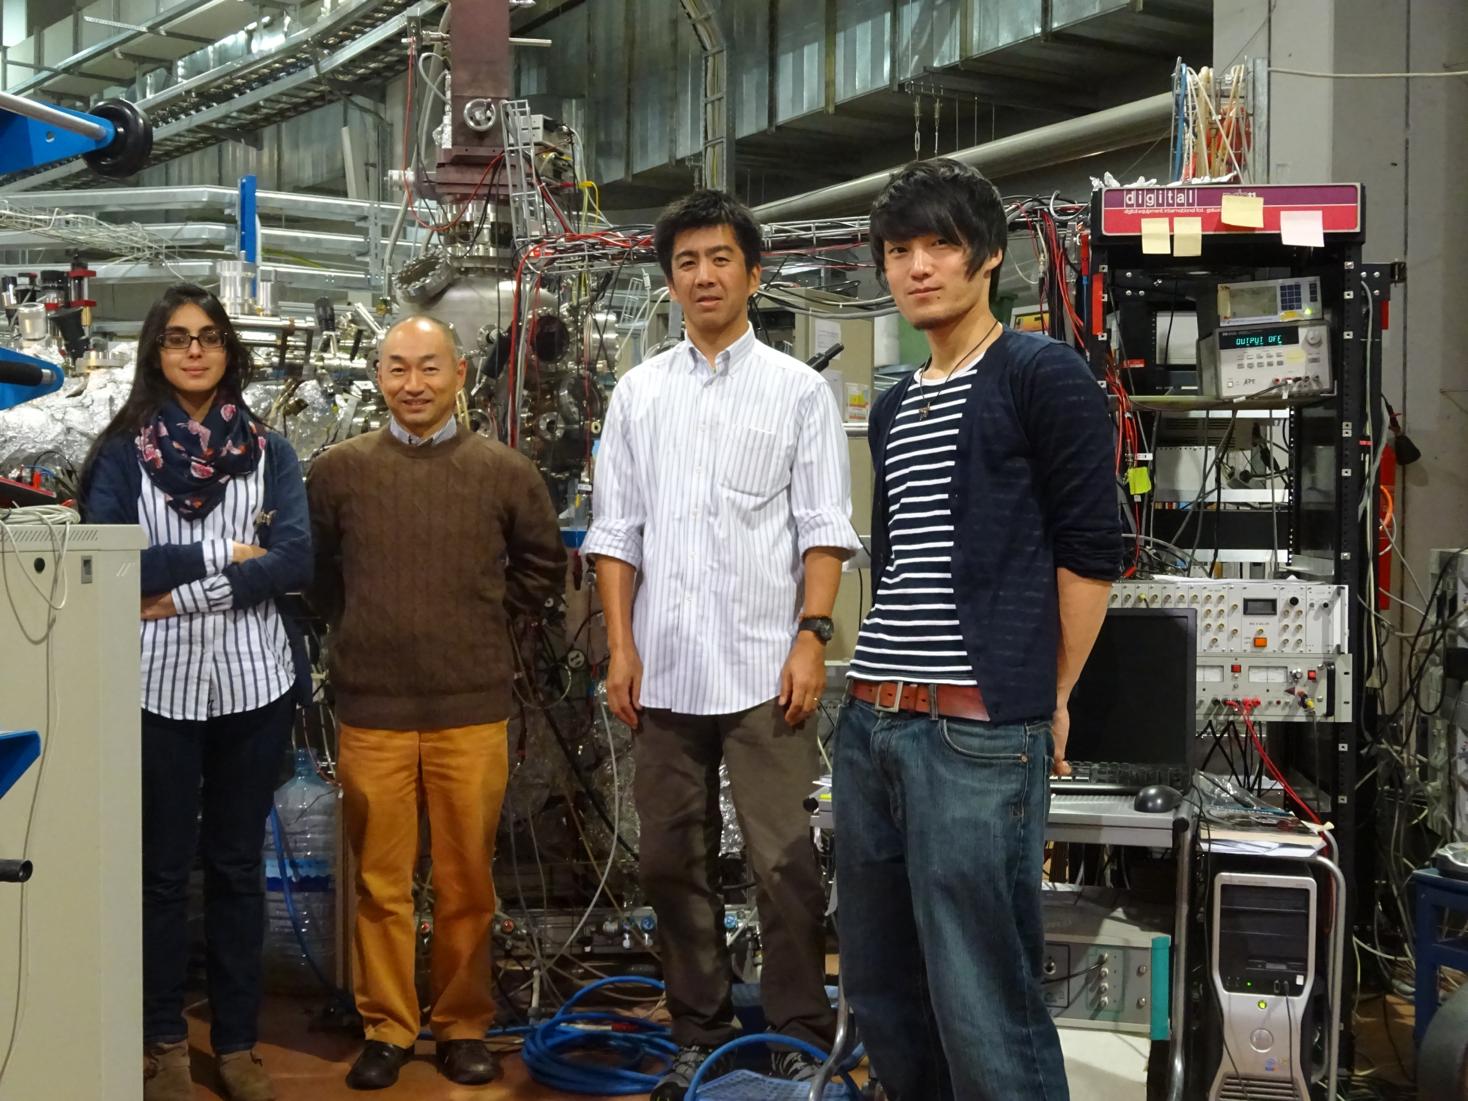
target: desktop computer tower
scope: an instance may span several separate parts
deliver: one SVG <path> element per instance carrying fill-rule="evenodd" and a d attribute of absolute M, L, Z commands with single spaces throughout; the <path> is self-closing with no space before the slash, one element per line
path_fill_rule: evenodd
<path fill-rule="evenodd" d="M 1322 975 L 1316 880 L 1309 876 L 1228 870 L 1214 873 L 1207 917 L 1210 922 L 1201 1050 L 1207 1101 L 1312 1101 L 1311 1080 L 1321 1063 L 1322 1038 L 1317 1035 L 1324 1010 Z"/>

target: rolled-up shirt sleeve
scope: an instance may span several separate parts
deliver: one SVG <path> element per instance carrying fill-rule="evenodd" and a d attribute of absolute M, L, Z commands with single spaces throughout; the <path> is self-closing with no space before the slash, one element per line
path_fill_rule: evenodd
<path fill-rule="evenodd" d="M 1021 375 L 1025 390 L 1022 417 L 1035 454 L 1038 488 L 1053 542 L 1055 565 L 1085 577 L 1113 582 L 1122 571 L 1121 536 L 1113 432 L 1104 395 L 1081 356 L 1063 345 L 1054 344 L 1037 357 L 1032 369 Z"/>
<path fill-rule="evenodd" d="M 627 408 L 629 395 L 625 384 L 613 392 L 595 461 L 592 500 L 592 522 L 581 552 L 588 557 L 604 556 L 621 560 L 637 568 L 641 567 L 646 510 L 642 495 L 631 442 Z"/>
<path fill-rule="evenodd" d="M 798 547 L 801 555 L 815 547 L 843 550 L 848 558 L 862 547 L 851 522 L 851 499 L 848 443 L 834 396 L 822 381 L 809 391 L 800 404 L 799 419 L 800 428 L 796 443 L 790 493 L 792 514 L 796 524 Z"/>
<path fill-rule="evenodd" d="M 181 615 L 228 611 L 232 603 L 232 591 L 228 581 L 221 575 L 216 575 L 176 587 L 171 592 L 176 612 Z"/>

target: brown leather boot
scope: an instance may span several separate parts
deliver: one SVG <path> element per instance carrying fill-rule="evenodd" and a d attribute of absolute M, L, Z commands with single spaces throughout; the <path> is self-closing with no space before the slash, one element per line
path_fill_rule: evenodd
<path fill-rule="evenodd" d="M 218 1058 L 218 1069 L 226 1094 L 231 1101 L 275 1101 L 276 1095 L 271 1081 L 259 1056 L 252 1050 L 224 1054 Z"/>
<path fill-rule="evenodd" d="M 144 1077 L 143 1095 L 144 1101 L 192 1101 L 194 1092 L 190 1071 L 190 1058 L 187 1040 L 174 1043 L 144 1045 Z"/>

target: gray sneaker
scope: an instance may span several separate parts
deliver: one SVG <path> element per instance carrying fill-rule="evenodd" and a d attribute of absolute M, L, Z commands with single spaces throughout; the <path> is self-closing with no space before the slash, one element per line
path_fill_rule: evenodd
<path fill-rule="evenodd" d="M 684 1101 L 687 1088 L 700 1068 L 714 1052 L 715 1048 L 699 1045 L 692 1045 L 678 1049 L 671 1065 L 650 1094 L 650 1101 Z M 733 1062 L 728 1054 L 718 1060 L 704 1075 L 703 1082 L 707 1083 L 730 1072 Z"/>
<path fill-rule="evenodd" d="M 800 1050 L 785 1050 L 771 1052 L 772 1075 L 779 1079 L 797 1082 L 810 1082 L 818 1077 L 824 1064 L 824 1060 L 819 1060 Z"/>

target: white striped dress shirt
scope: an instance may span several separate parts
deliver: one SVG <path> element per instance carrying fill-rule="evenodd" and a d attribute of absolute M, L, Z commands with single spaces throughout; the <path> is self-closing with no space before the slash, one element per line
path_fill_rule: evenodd
<path fill-rule="evenodd" d="M 614 389 L 596 459 L 591 526 L 582 553 L 619 558 L 640 570 L 633 615 L 634 638 L 644 667 L 641 704 L 688 714 L 730 714 L 778 696 L 780 673 L 792 643 L 803 598 L 803 553 L 817 546 L 853 553 L 860 545 L 850 521 L 848 448 L 835 398 L 824 380 L 806 364 L 757 342 L 751 329 L 710 364 L 688 340 L 630 370 Z"/>
<path fill-rule="evenodd" d="M 165 718 L 195 721 L 257 709 L 273 702 L 294 686 L 294 668 L 288 637 L 273 600 L 234 610 L 231 585 L 221 572 L 231 561 L 230 542 L 258 543 L 256 526 L 264 503 L 266 464 L 263 458 L 249 476 L 232 478 L 220 503 L 201 520 L 186 520 L 168 506 L 166 497 L 143 472 L 138 517 L 151 545 L 201 543 L 208 573 L 205 578 L 171 590 L 177 616 L 141 623 L 142 708 Z"/>

